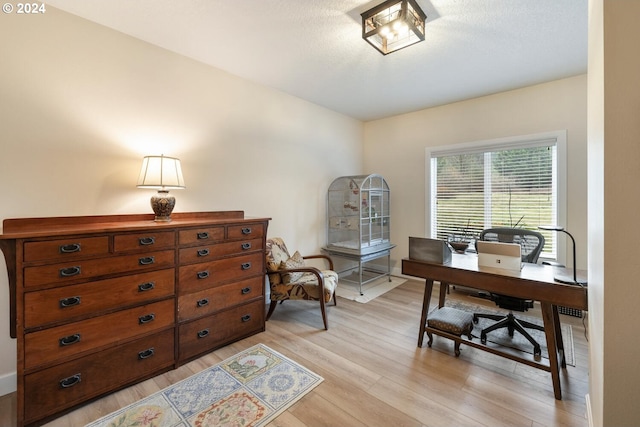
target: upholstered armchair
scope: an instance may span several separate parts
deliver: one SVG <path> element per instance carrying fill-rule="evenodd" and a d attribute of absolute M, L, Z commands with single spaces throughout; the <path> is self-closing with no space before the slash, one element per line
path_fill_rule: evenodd
<path fill-rule="evenodd" d="M 297 251 L 291 256 L 283 240 L 276 237 L 267 240 L 266 253 L 266 264 L 270 285 L 270 306 L 265 320 L 269 320 L 279 302 L 281 303 L 287 300 L 304 300 L 319 301 L 320 307 L 325 329 L 328 329 L 328 325 L 325 307 L 332 299 L 336 306 L 335 290 L 338 283 L 338 275 L 333 269 L 333 262 L 327 255 L 317 255 L 303 256 Z M 305 265 L 304 259 L 322 258 L 330 269 L 322 270 L 315 267 Z"/>

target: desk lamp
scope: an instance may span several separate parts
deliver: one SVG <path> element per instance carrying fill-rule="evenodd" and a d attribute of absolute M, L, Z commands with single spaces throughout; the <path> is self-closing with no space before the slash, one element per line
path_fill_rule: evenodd
<path fill-rule="evenodd" d="M 587 285 L 587 281 L 577 279 L 576 258 L 576 245 L 574 237 L 567 231 L 563 227 L 554 225 L 543 225 L 538 227 L 538 228 L 542 230 L 551 231 L 562 232 L 566 234 L 571 238 L 573 247 L 572 246 L 573 252 L 573 277 L 565 275 L 558 275 L 554 277 L 554 280 L 561 283 L 578 285 L 583 286 Z"/>

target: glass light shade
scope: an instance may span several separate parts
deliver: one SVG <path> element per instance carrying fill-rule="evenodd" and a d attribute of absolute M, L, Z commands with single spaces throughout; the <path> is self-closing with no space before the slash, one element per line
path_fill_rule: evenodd
<path fill-rule="evenodd" d="M 391 53 L 424 40 L 425 36 L 425 22 L 427 17 L 415 0 L 389 0 L 361 14 L 362 18 L 362 37 L 375 48 L 384 55 Z"/>
<path fill-rule="evenodd" d="M 175 206 L 175 198 L 168 194 L 170 189 L 181 189 L 185 188 L 184 180 L 179 159 L 162 155 L 160 156 L 148 156 L 144 157 L 142 166 L 138 180 L 137 187 L 142 188 L 158 189 L 158 193 L 151 198 L 151 205 L 155 215 L 155 221 L 162 222 L 171 221 L 171 214 Z"/>

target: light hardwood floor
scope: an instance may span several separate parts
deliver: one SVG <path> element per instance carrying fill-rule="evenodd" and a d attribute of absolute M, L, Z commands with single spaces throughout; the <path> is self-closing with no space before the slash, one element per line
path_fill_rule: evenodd
<path fill-rule="evenodd" d="M 318 306 L 308 302 L 286 302 L 278 307 L 264 332 L 220 349 L 179 368 L 88 404 L 47 424 L 46 427 L 78 427 L 195 373 L 257 343 L 264 343 L 324 377 L 324 382 L 268 425 L 285 427 L 304 426 L 530 426 L 587 426 L 585 396 L 588 392 L 588 348 L 582 319 L 561 315 L 561 320 L 573 326 L 576 367 L 570 366 L 561 373 L 563 400 L 554 399 L 550 373 L 462 345 L 460 358 L 453 357 L 453 342 L 435 336 L 433 348 L 416 348 L 423 289 L 423 281 L 411 280 L 365 305 L 340 298 L 337 307 L 328 306 L 329 330 L 324 332 Z M 0 397 L 0 426 L 15 425 L 15 394 Z M 462 290 L 451 292 L 450 298 L 470 298 Z"/>

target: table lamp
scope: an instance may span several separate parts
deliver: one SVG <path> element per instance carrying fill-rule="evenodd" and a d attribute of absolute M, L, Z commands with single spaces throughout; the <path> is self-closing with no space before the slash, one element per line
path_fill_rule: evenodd
<path fill-rule="evenodd" d="M 561 283 L 570 284 L 575 284 L 583 286 L 588 284 L 586 280 L 577 280 L 576 257 L 576 245 L 574 237 L 567 231 L 563 227 L 554 225 L 544 225 L 537 227 L 542 230 L 551 231 L 562 232 L 566 234 L 570 237 L 572 241 L 572 245 L 573 267 L 573 276 L 563 275 L 563 274 L 555 276 L 554 280 Z"/>
<path fill-rule="evenodd" d="M 151 197 L 151 205 L 155 215 L 155 221 L 160 222 L 166 222 L 171 221 L 171 214 L 175 206 L 175 198 L 169 195 L 169 189 L 181 189 L 185 188 L 184 180 L 179 159 L 162 155 L 160 156 L 148 156 L 144 157 L 142 166 L 137 184 L 137 188 L 147 188 L 158 189 L 157 194 Z"/>

